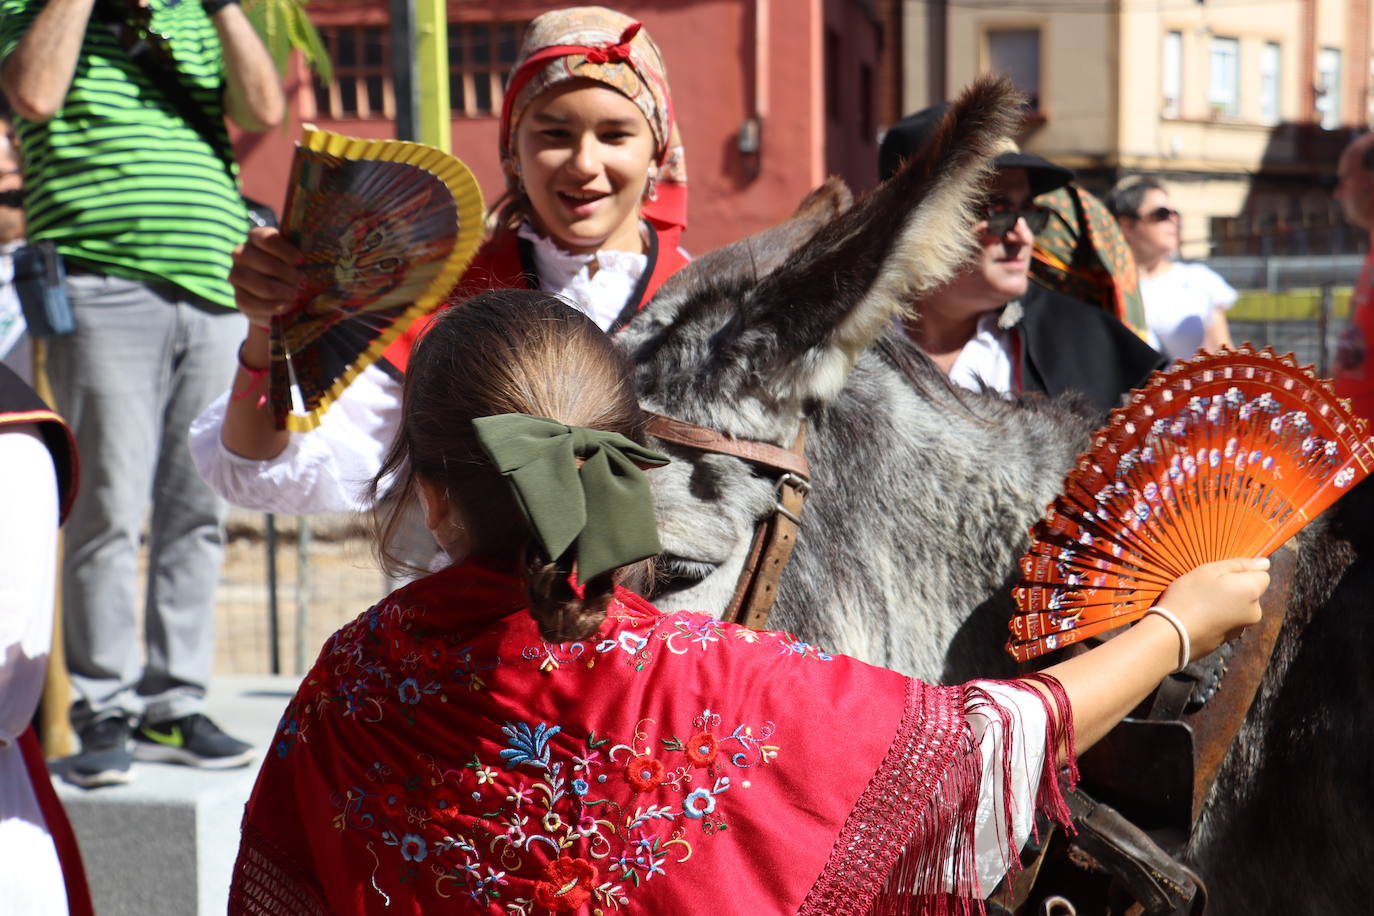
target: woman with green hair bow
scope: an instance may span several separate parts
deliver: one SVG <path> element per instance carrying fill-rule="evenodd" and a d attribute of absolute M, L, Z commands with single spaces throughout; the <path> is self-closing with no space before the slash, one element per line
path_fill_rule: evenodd
<path fill-rule="evenodd" d="M 416 347 L 406 376 L 400 432 L 380 474 L 423 503 L 426 523 L 453 563 L 393 593 L 331 637 L 285 712 L 245 814 L 228 909 L 231 914 L 628 913 L 972 913 L 1015 858 L 1039 808 L 1064 821 L 1055 765 L 1129 711 L 1188 651 L 1173 626 L 1155 614 L 1086 655 L 1020 680 L 934 687 L 801 642 L 786 633 L 754 631 L 691 612 L 662 613 L 635 592 L 647 586 L 647 559 L 659 550 L 648 474 L 667 460 L 643 445 L 642 422 L 625 358 L 592 321 L 545 293 L 487 293 L 441 315 Z M 1228 629 L 1254 619 L 1266 575 L 1254 560 L 1201 567 L 1163 595 L 1198 652 L 1212 649 Z"/>

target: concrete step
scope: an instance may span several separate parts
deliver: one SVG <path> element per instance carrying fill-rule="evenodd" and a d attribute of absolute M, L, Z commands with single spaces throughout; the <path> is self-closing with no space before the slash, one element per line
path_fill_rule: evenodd
<path fill-rule="evenodd" d="M 62 781 L 66 760 L 51 762 L 56 787 L 78 837 L 97 916 L 223 916 L 230 876 L 238 845 L 242 811 L 283 708 L 300 682 L 298 677 L 261 675 L 216 676 L 208 691 L 206 711 L 226 732 L 254 744 L 259 754 L 249 766 L 223 772 L 169 764 L 134 762 L 132 784 L 86 790 Z"/>

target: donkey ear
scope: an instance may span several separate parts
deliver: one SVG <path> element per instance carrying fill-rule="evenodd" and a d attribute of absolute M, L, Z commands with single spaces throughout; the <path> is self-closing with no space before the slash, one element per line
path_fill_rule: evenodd
<path fill-rule="evenodd" d="M 722 359 L 748 363 L 778 398 L 830 400 L 840 389 L 860 352 L 875 340 L 897 316 L 909 312 L 913 299 L 953 278 L 973 253 L 974 206 L 982 199 L 990 163 L 1014 128 L 1020 97 L 1005 78 L 981 78 L 957 100 L 923 149 L 886 183 L 824 225 L 755 287 L 740 313 L 736 332 L 723 342 Z"/>

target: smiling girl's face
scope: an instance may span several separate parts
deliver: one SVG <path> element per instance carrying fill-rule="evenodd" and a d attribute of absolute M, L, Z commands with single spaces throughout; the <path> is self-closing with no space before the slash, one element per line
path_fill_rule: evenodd
<path fill-rule="evenodd" d="M 653 131 L 636 105 L 621 93 L 591 80 L 577 79 L 559 84 L 529 104 L 514 134 L 514 156 L 537 229 L 565 250 L 574 253 L 589 253 L 602 249 L 644 252 L 640 228 L 640 208 L 656 152 Z"/>

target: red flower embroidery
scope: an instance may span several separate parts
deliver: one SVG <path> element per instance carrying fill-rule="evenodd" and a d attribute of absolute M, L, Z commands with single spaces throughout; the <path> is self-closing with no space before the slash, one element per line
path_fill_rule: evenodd
<path fill-rule="evenodd" d="M 629 761 L 626 766 L 626 778 L 632 788 L 641 792 L 653 789 L 660 785 L 664 779 L 665 769 L 661 762 L 648 756 L 636 756 Z"/>
<path fill-rule="evenodd" d="M 547 866 L 544 872 L 545 880 L 537 883 L 534 888 L 534 899 L 537 904 L 552 911 L 572 911 L 581 907 L 589 898 L 598 874 L 597 869 L 585 859 L 579 858 L 573 859 L 565 856 Z"/>
<path fill-rule="evenodd" d="M 696 766 L 701 767 L 709 766 L 714 760 L 718 751 L 718 742 L 710 733 L 702 732 L 689 739 L 685 744 L 684 751 L 689 761 Z"/>
<path fill-rule="evenodd" d="M 406 789 L 399 783 L 387 783 L 382 785 L 379 791 L 379 800 L 384 811 L 389 814 L 399 814 L 404 811 Z"/>
<path fill-rule="evenodd" d="M 431 804 L 431 812 L 436 819 L 443 820 L 452 820 L 457 818 L 459 814 L 459 808 L 456 794 L 445 787 L 438 790 L 433 794 Z"/>
<path fill-rule="evenodd" d="M 421 660 L 428 668 L 437 670 L 443 668 L 447 662 L 449 652 L 447 644 L 442 639 L 425 639 L 419 643 L 419 652 Z"/>

